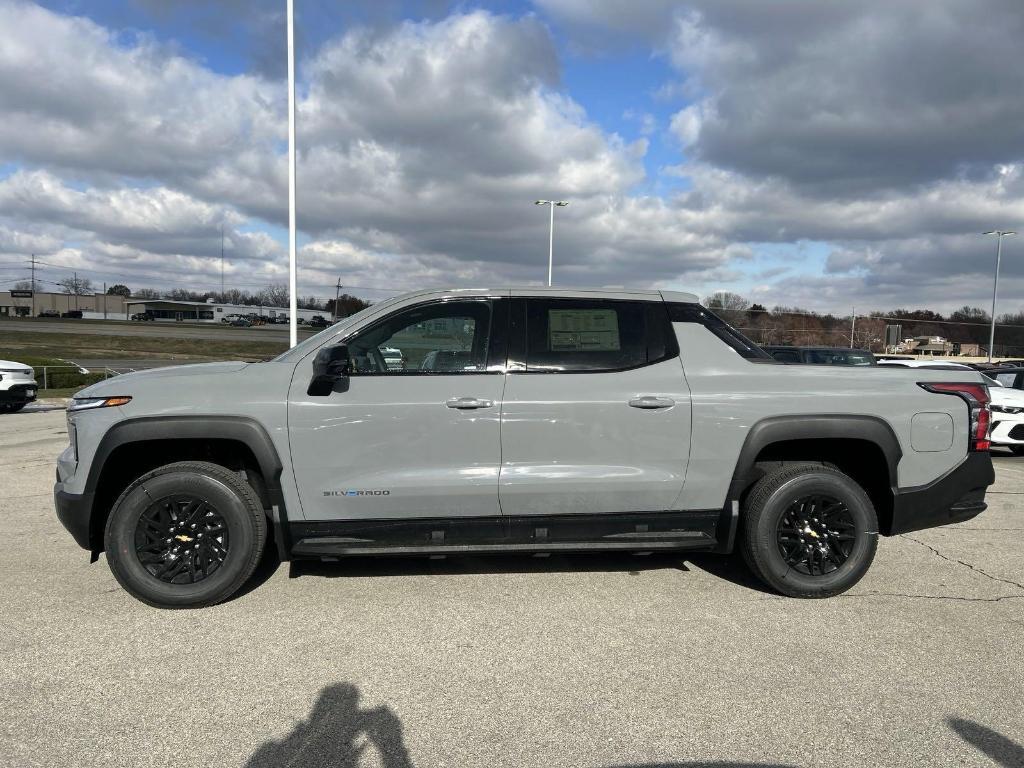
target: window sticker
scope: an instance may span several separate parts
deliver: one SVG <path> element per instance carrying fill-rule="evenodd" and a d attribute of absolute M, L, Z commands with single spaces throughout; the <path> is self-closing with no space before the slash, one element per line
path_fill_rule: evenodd
<path fill-rule="evenodd" d="M 620 351 L 620 342 L 617 312 L 613 309 L 548 309 L 548 350 L 554 352 L 571 351 Z"/>

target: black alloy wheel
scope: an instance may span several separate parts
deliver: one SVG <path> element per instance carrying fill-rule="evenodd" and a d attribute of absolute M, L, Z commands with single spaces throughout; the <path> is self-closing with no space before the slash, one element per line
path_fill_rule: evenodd
<path fill-rule="evenodd" d="M 740 550 L 749 567 L 766 585 L 783 594 L 796 597 L 819 598 L 840 594 L 855 585 L 868 570 L 877 548 L 878 522 L 873 503 L 864 489 L 852 478 L 834 466 L 819 462 L 780 462 L 765 465 L 765 474 L 748 493 L 743 507 Z"/>
<path fill-rule="evenodd" d="M 259 494 L 248 477 L 221 465 L 200 461 L 185 461 L 165 465 L 142 475 L 129 485 L 116 501 L 104 528 L 104 546 L 111 571 L 123 588 L 136 598 L 152 606 L 167 608 L 192 608 L 213 605 L 235 595 L 252 574 L 265 548 L 268 534 L 267 516 Z"/>
<path fill-rule="evenodd" d="M 229 549 L 229 534 L 225 519 L 207 499 L 187 494 L 174 494 L 154 502 L 140 515 L 135 534 L 136 553 L 140 562 L 150 574 L 164 582 L 172 584 L 186 584 L 199 582 L 213 574 L 223 564 Z"/>
<path fill-rule="evenodd" d="M 777 537 L 779 550 L 786 564 L 798 572 L 811 576 L 829 574 L 841 567 L 850 556 L 856 537 L 856 525 L 848 508 L 841 500 L 827 495 L 814 494 L 795 499 L 783 513 L 779 521 Z"/>

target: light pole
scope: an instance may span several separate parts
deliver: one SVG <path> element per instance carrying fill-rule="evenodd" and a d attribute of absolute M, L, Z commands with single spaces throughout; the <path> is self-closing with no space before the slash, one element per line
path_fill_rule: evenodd
<path fill-rule="evenodd" d="M 996 308 L 1000 266 L 1001 262 L 1001 244 L 1004 236 L 1011 236 L 1017 233 L 1011 230 L 990 230 L 982 233 L 985 235 L 996 235 L 997 239 L 997 255 L 993 293 L 990 338 L 988 354 L 988 362 L 992 363 L 996 318 Z"/>
<path fill-rule="evenodd" d="M 296 253 L 296 161 L 295 130 L 295 67 L 294 44 L 294 11 L 293 0 L 287 0 L 286 10 L 287 18 L 288 93 L 288 155 L 289 219 L 289 329 L 290 348 L 297 345 L 297 276 Z"/>
<path fill-rule="evenodd" d="M 546 205 L 550 207 L 549 251 L 548 278 L 547 284 L 550 288 L 552 285 L 553 259 L 553 237 L 554 211 L 555 207 L 564 207 L 568 205 L 569 201 L 540 200 L 536 200 L 534 205 Z"/>

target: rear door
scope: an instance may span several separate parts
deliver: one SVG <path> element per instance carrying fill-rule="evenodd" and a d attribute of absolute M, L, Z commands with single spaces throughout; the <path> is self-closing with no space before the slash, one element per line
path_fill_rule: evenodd
<path fill-rule="evenodd" d="M 663 302 L 543 298 L 513 299 L 509 364 L 501 417 L 502 462 L 498 488 L 502 511 L 505 515 L 541 515 L 659 511 L 672 509 L 682 488 L 690 447 L 690 394 L 684 378 L 675 337 Z"/>

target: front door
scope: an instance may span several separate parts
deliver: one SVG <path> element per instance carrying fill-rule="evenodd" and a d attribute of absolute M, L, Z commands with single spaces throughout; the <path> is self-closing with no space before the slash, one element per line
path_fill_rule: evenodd
<path fill-rule="evenodd" d="M 346 385 L 325 397 L 309 396 L 306 391 L 312 374 L 312 354 L 299 365 L 293 378 L 289 400 L 289 435 L 294 470 L 305 520 L 341 520 L 419 517 L 491 517 L 499 515 L 497 490 L 500 455 L 499 418 L 503 386 L 508 318 L 508 300 L 475 299 L 440 301 L 402 309 L 374 323 L 347 340 L 352 369 Z"/>
<path fill-rule="evenodd" d="M 498 489 L 503 514 L 509 515 L 547 515 L 663 511 L 673 509 L 682 489 L 690 448 L 691 402 L 668 314 L 662 302 L 530 298 L 514 299 L 509 366 L 502 411 L 502 467 Z"/>

